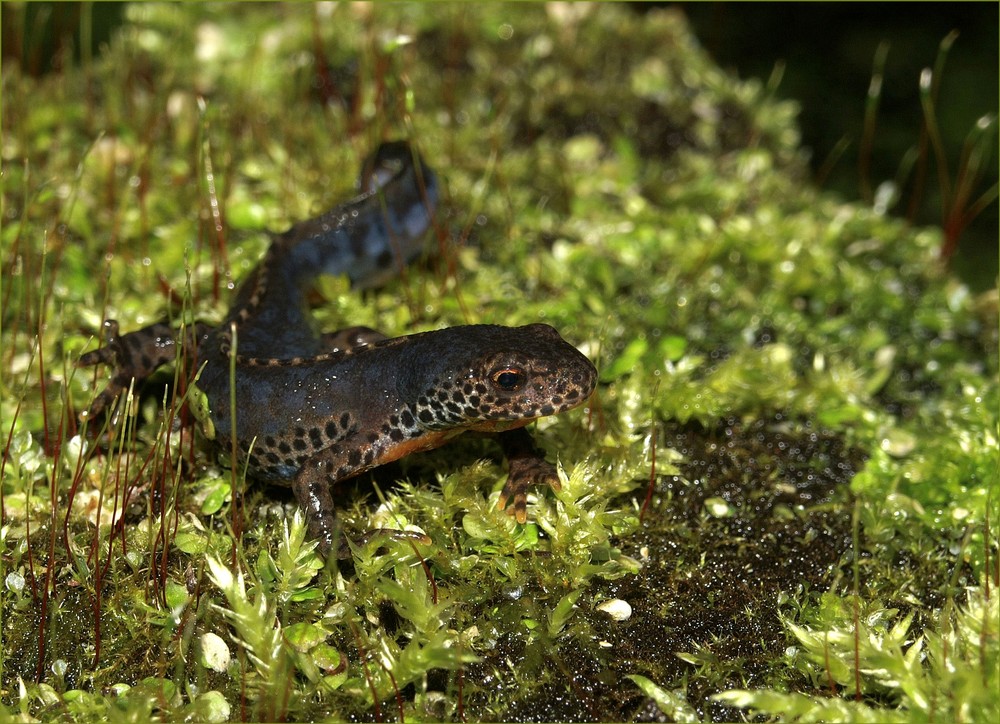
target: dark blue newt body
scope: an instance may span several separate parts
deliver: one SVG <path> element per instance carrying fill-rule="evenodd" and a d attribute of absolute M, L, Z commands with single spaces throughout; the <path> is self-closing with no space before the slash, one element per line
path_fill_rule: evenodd
<path fill-rule="evenodd" d="M 554 470 L 521 427 L 535 419 L 576 407 L 588 399 L 597 380 L 592 363 L 547 325 L 537 324 L 514 328 L 489 325 L 463 326 L 390 339 L 365 327 L 324 335 L 314 332 L 306 297 L 318 273 L 347 274 L 356 287 L 376 286 L 418 254 L 438 194 L 433 172 L 417 161 L 406 143 L 382 145 L 362 172 L 363 195 L 318 218 L 298 224 L 275 238 L 261 263 L 244 282 L 224 323 L 214 328 L 197 324 L 186 342 L 196 344 L 202 369 L 197 385 L 205 401 L 201 416 L 207 434 L 227 449 L 235 438 L 238 461 L 254 479 L 291 486 L 306 513 L 311 535 L 328 551 L 335 531 L 331 487 L 340 481 L 416 451 L 431 449 L 466 431 L 496 432 L 511 469 L 501 496 L 501 507 L 513 500 L 513 513 L 522 523 L 526 518 L 526 489 L 532 484 L 557 484 Z M 119 337 L 115 323 L 108 322 L 105 346 L 80 358 L 80 365 L 114 363 L 115 375 L 87 414 L 99 415 L 133 379 L 141 380 L 175 356 L 175 337 L 170 327 L 162 323 Z M 230 389 L 230 364 L 235 364 L 235 390 Z M 229 415 L 232 395 L 236 402 L 236 424 Z"/>

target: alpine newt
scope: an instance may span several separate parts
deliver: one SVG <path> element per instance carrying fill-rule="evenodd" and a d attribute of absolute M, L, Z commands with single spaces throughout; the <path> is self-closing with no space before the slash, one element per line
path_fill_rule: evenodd
<path fill-rule="evenodd" d="M 206 434 L 226 450 L 234 446 L 238 463 L 253 479 L 291 487 L 307 518 L 309 532 L 328 553 L 336 533 L 332 488 L 338 482 L 417 451 L 433 449 L 466 430 L 496 433 L 510 467 L 499 505 L 524 523 L 528 486 L 546 483 L 558 488 L 556 472 L 522 427 L 535 419 L 578 407 L 590 397 L 598 378 L 591 362 L 547 324 L 516 327 L 481 325 L 460 326 L 389 339 L 374 330 L 359 327 L 318 335 L 311 324 L 307 295 L 318 274 L 346 274 L 355 288 L 376 287 L 421 253 L 421 241 L 430 224 L 438 195 L 437 177 L 405 142 L 383 143 L 362 167 L 360 195 L 275 237 L 262 260 L 242 284 L 224 321 L 214 328 L 199 322 L 183 336 L 165 322 L 120 336 L 115 321 L 106 321 L 103 347 L 82 356 L 78 366 L 113 364 L 113 378 L 82 417 L 91 421 L 110 410 L 119 394 L 177 356 L 177 344 L 197 349 L 202 424 Z M 236 420 L 231 417 L 231 394 L 235 399 Z"/>

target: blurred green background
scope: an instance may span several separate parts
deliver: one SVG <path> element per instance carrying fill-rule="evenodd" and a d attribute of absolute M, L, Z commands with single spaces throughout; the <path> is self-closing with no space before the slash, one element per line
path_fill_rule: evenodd
<path fill-rule="evenodd" d="M 805 3 L 754 3 L 698 2 L 681 4 L 701 42 L 722 67 L 744 78 L 756 77 L 766 82 L 778 66 L 783 70 L 776 94 L 801 104 L 800 129 L 817 182 L 851 200 L 866 197 L 866 191 L 895 178 L 905 156 L 920 143 L 922 116 L 918 85 L 921 69 L 934 66 L 941 41 L 953 30 L 959 32 L 945 63 L 936 110 L 952 184 L 967 136 L 981 117 L 998 112 L 998 4 L 989 2 Z M 17 61 L 31 74 L 49 73 L 96 53 L 121 21 L 123 3 L 36 2 L 16 6 L 3 2 L 3 62 Z M 998 205 L 995 199 L 962 233 L 950 265 L 975 291 L 996 286 L 998 265 Z M 920 224 L 942 225 L 941 195 L 936 163 L 928 154 L 924 191 L 914 195 L 916 164 L 893 211 Z M 875 57 L 881 44 L 887 50 L 878 116 L 870 148 L 862 141 L 865 106 Z M 992 144 L 985 174 L 974 187 L 973 200 L 997 182 L 996 143 Z M 638 14 L 663 3 L 635 3 Z M 870 170 L 864 175 L 861 155 L 870 156 Z"/>
<path fill-rule="evenodd" d="M 785 65 L 777 95 L 801 103 L 800 124 L 804 146 L 810 150 L 813 173 L 818 173 L 838 144 L 848 144 L 823 183 L 848 199 L 862 198 L 859 160 L 865 104 L 877 49 L 887 42 L 882 93 L 871 153 L 871 178 L 873 186 L 895 177 L 902 158 L 919 143 L 922 118 L 918 84 L 922 69 L 934 66 L 941 41 L 953 30 L 959 33 L 947 56 L 936 110 L 953 182 L 966 135 L 983 115 L 997 113 L 1000 54 L 998 3 L 982 2 L 804 3 L 741 3 L 711 2 L 681 4 L 698 38 L 720 65 L 744 78 L 758 77 L 766 81 L 779 61 Z M 998 264 L 998 205 L 995 199 L 965 230 L 952 261 L 953 268 L 977 291 L 996 285 Z M 918 224 L 941 225 L 940 197 L 935 166 L 931 160 L 925 192 L 914 217 Z M 997 182 L 997 156 L 994 142 L 986 176 L 976 185 L 976 196 Z M 895 212 L 905 215 L 910 201 L 911 183 Z"/>

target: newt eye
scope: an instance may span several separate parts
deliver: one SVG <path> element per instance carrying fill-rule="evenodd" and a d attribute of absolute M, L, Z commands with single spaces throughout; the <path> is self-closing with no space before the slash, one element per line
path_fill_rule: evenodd
<path fill-rule="evenodd" d="M 525 379 L 524 371 L 518 368 L 508 367 L 496 371 L 491 374 L 491 380 L 496 386 L 505 391 L 513 391 L 523 386 Z"/>

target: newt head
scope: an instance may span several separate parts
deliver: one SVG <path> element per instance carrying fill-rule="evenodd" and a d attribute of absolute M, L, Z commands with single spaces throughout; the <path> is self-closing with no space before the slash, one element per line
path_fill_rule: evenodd
<path fill-rule="evenodd" d="M 441 357 L 456 361 L 464 357 L 464 364 L 455 364 L 449 373 L 440 375 L 417 397 L 414 413 L 420 427 L 427 430 L 455 427 L 494 432 L 520 427 L 534 419 L 560 413 L 583 404 L 590 396 L 596 386 L 597 372 L 590 360 L 566 341 L 548 324 L 532 324 L 521 327 L 505 327 L 482 325 L 454 328 L 454 346 L 440 352 Z M 444 331 L 436 333 L 439 342 L 447 341 L 439 335 Z"/>

